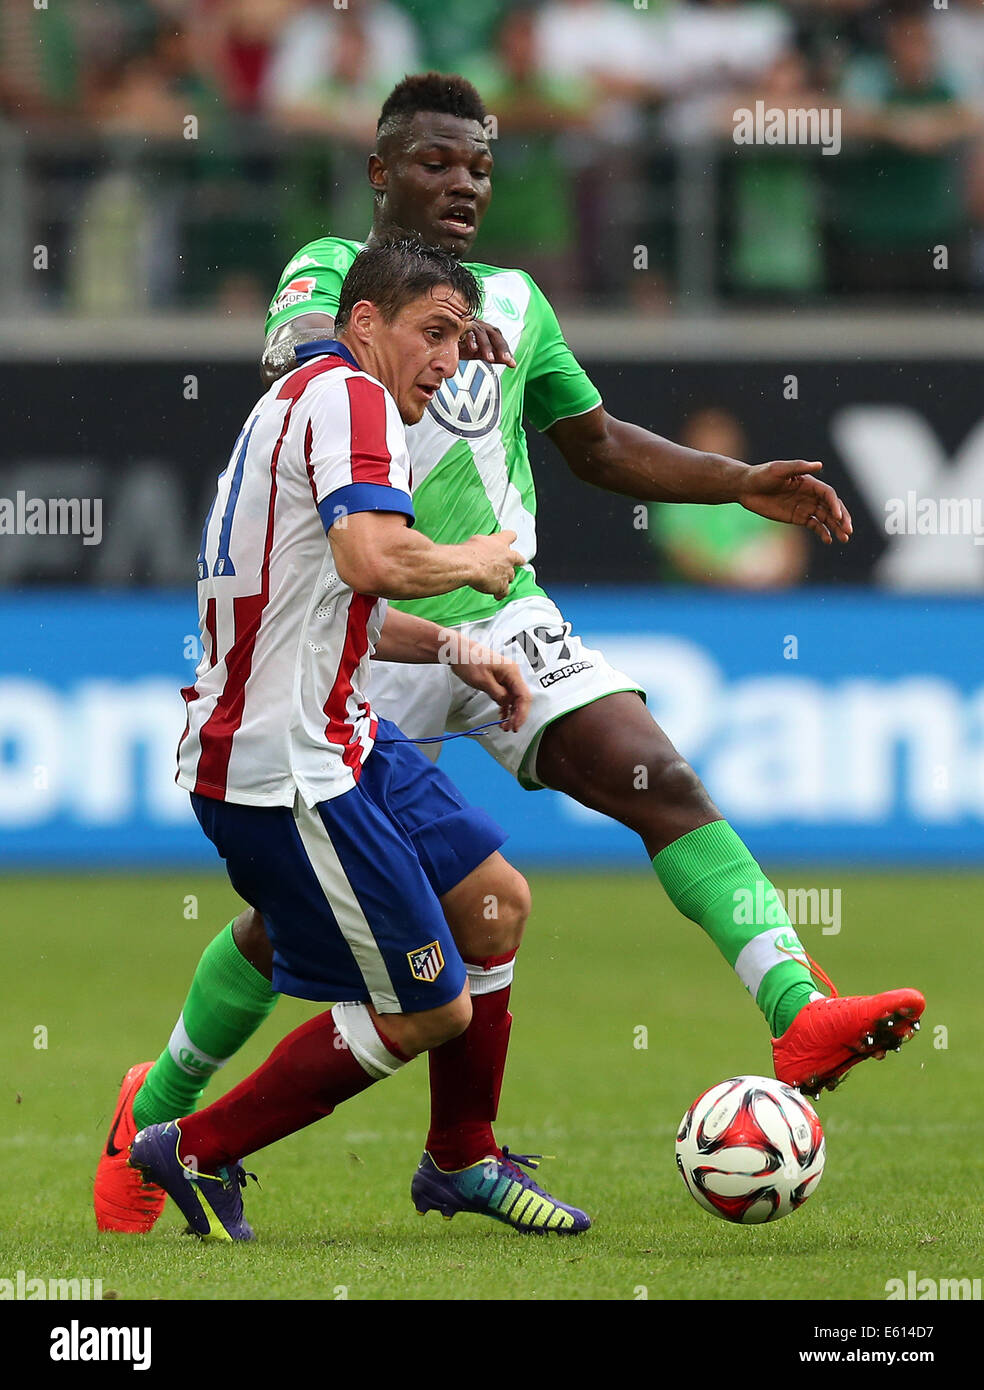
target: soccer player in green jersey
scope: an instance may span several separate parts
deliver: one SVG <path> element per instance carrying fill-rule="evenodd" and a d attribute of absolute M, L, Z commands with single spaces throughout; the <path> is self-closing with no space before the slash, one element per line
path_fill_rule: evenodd
<path fill-rule="evenodd" d="M 898 1046 L 916 1029 L 925 1001 L 914 989 L 842 998 L 807 956 L 771 883 L 646 708 L 640 687 L 573 632 L 526 563 L 501 601 L 468 589 L 398 605 L 514 657 L 534 695 L 522 733 L 493 729 L 482 744 L 526 788 L 552 787 L 634 829 L 670 901 L 709 935 L 755 1000 L 771 1028 L 776 1077 L 812 1093 L 835 1085 L 855 1063 Z M 549 303 L 525 271 L 467 262 L 485 290 L 483 315 L 456 376 L 448 380 L 408 435 L 418 528 L 437 542 L 453 543 L 501 529 L 516 532 L 515 548 L 530 562 L 535 554 L 535 492 L 523 428 L 523 415 L 555 444 L 576 478 L 643 501 L 739 504 L 762 517 L 808 528 L 826 544 L 850 539 L 851 519 L 834 491 L 816 477 L 820 462 L 789 459 L 756 465 L 693 450 L 611 416 L 568 347 Z M 405 79 L 384 103 L 367 173 L 375 204 L 369 242 L 401 229 L 466 259 L 491 198 L 492 157 L 480 95 L 463 78 L 426 74 Z M 118 1109 L 136 1127 L 188 1114 L 214 1071 L 248 1038 L 273 1006 L 269 946 L 260 914 L 247 910 L 205 950 L 169 1046 L 155 1064 L 131 1069 Z M 508 998 L 515 950 L 502 959 L 473 951 L 469 968 L 474 1021 L 462 1036 L 431 1052 L 432 1123 L 412 1193 L 419 1210 L 428 1209 L 427 1188 L 463 1187 L 458 1207 L 503 1219 L 480 1180 L 485 1158 L 502 1159 L 492 1131 L 509 1032 Z M 331 338 L 341 282 L 363 243 L 329 235 L 304 246 L 286 267 L 270 307 L 262 371 L 268 384 L 304 360 L 306 342 Z M 372 677 L 372 706 L 415 740 L 474 729 L 497 717 L 493 704 L 456 679 L 448 666 L 404 668 L 379 661 Z M 97 1220 L 108 1229 L 134 1229 L 114 1216 L 129 1199 L 118 1184 L 138 1181 L 107 1149 L 100 1164 L 105 1183 L 117 1182 L 112 1212 L 96 1193 Z M 476 898 L 444 905 L 452 932 L 473 938 L 487 906 Z M 497 939 L 519 940 L 527 906 L 518 900 L 498 904 Z M 133 1208 L 152 1199 L 131 1186 Z M 817 991 L 815 975 L 832 989 L 829 997 Z"/>

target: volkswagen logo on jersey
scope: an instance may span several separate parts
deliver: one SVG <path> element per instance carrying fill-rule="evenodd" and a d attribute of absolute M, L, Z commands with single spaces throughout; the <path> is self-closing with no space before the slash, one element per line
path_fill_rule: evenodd
<path fill-rule="evenodd" d="M 463 438 L 476 438 L 488 434 L 498 423 L 501 411 L 501 389 L 498 373 L 484 362 L 474 360 L 461 363 L 458 372 L 444 382 L 440 390 L 427 407 L 428 411 L 444 428 Z"/>

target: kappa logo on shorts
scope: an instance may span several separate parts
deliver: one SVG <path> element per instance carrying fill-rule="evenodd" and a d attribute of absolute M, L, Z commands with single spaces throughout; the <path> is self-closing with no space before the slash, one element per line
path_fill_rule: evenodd
<path fill-rule="evenodd" d="M 559 681 L 586 670 L 592 669 L 593 664 L 589 661 L 579 661 L 548 673 L 539 679 L 542 687 L 546 688 Z"/>
<path fill-rule="evenodd" d="M 407 957 L 413 976 L 423 982 L 433 982 L 444 968 L 445 962 L 438 942 L 434 941 L 426 946 L 407 953 Z"/>

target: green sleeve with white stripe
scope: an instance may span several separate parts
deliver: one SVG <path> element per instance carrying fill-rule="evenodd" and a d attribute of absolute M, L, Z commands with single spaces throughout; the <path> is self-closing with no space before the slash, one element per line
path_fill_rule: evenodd
<path fill-rule="evenodd" d="M 578 362 L 565 340 L 554 310 L 538 286 L 527 276 L 531 289 L 531 299 L 528 314 L 537 321 L 537 340 L 528 372 L 525 393 L 525 412 L 533 426 L 542 433 L 558 420 L 585 413 L 602 403 L 600 393 Z"/>
<path fill-rule="evenodd" d="M 282 274 L 268 311 L 265 327 L 266 334 L 293 318 L 311 312 L 322 312 L 333 317 L 337 314 L 341 286 L 347 272 L 363 244 L 334 237 L 325 237 L 305 245 L 288 264 Z"/>

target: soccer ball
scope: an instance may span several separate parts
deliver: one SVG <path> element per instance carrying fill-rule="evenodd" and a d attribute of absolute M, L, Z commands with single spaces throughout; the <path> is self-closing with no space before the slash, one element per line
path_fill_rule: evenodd
<path fill-rule="evenodd" d="M 776 1080 L 758 1076 L 740 1076 L 719 1083 L 700 1094 L 681 1120 L 676 1142 L 676 1163 L 689 1192 L 704 1209 L 731 1222 L 753 1225 L 782 1218 L 801 1206 L 818 1186 L 824 1167 L 825 1149 L 823 1130 L 815 1110 L 797 1090 Z"/>

